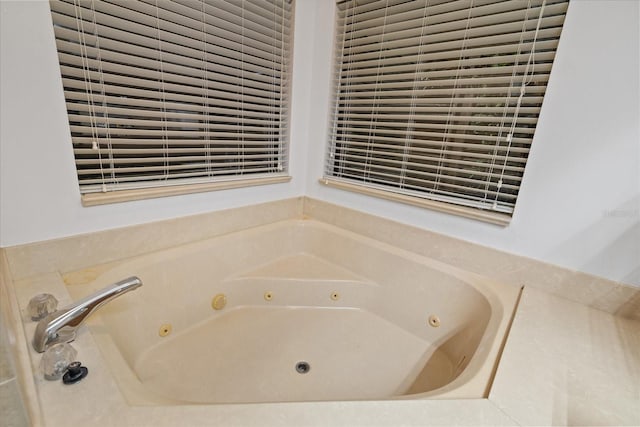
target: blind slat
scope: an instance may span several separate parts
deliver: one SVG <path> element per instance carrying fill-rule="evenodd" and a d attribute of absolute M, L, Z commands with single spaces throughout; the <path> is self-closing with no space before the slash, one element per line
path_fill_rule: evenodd
<path fill-rule="evenodd" d="M 96 123 L 112 126 L 119 125 L 122 129 L 114 129 L 110 132 L 118 132 L 126 133 L 129 128 L 134 127 L 138 127 L 146 129 L 161 128 L 167 128 L 170 130 L 179 130 L 188 133 L 198 130 L 204 131 L 208 130 L 212 132 L 225 131 L 237 133 L 237 130 L 242 130 L 244 134 L 252 135 L 255 134 L 268 134 L 273 135 L 277 129 L 273 124 L 265 124 L 265 126 L 255 126 L 239 120 L 234 123 L 227 123 L 223 124 L 207 122 L 206 120 L 194 122 L 183 120 L 164 120 L 164 118 L 147 120 L 114 117 L 112 116 L 107 118 L 94 119 Z M 83 122 L 89 118 L 85 115 L 81 115 L 69 113 L 68 116 L 71 122 Z M 89 133 L 92 130 L 88 129 Z"/>
<path fill-rule="evenodd" d="M 467 69 L 471 68 L 490 67 L 497 65 L 505 66 L 506 64 L 511 65 L 525 64 L 530 55 L 530 51 L 526 53 L 511 55 L 493 55 L 489 57 L 480 56 L 478 57 L 469 57 L 465 55 L 464 59 L 457 58 L 449 60 L 440 60 L 434 63 L 425 64 L 429 70 L 452 69 L 463 68 Z M 343 67 L 350 71 L 354 70 L 361 71 L 373 68 L 377 70 L 384 71 L 387 66 L 398 64 L 407 64 L 411 58 L 400 57 L 396 58 L 387 58 L 343 63 Z M 544 63 L 553 60 L 555 55 L 555 51 L 536 53 L 536 61 Z M 384 61 L 384 67 L 380 67 L 381 61 Z M 412 65 L 415 71 L 415 58 Z"/>
<path fill-rule="evenodd" d="M 345 139 L 366 138 L 370 141 L 378 140 L 385 141 L 390 141 L 398 139 L 403 140 L 407 139 L 407 136 L 412 136 L 418 139 L 430 138 L 455 139 L 460 139 L 470 141 L 492 142 L 492 139 L 499 139 L 497 136 L 479 135 L 471 133 L 460 133 L 450 130 L 443 132 L 425 132 L 414 130 L 402 131 L 400 130 L 388 129 L 378 126 L 371 128 L 359 129 L 348 128 L 344 129 L 340 129 L 340 136 Z M 520 138 L 514 137 L 510 139 L 512 143 L 530 143 L 530 138 Z M 506 141 L 507 134 L 505 133 L 501 138 Z"/>
<path fill-rule="evenodd" d="M 455 124 L 451 121 L 446 121 L 446 123 L 440 123 L 434 122 L 432 117 L 428 117 L 429 122 L 421 122 L 419 116 L 414 116 L 412 122 L 390 123 L 385 119 L 384 121 L 376 122 L 377 129 L 392 129 L 397 132 L 402 133 L 417 128 L 433 130 L 433 129 L 444 130 L 474 132 L 478 134 L 485 133 L 490 133 L 496 130 L 496 125 L 497 118 L 492 119 L 494 123 L 487 125 L 481 125 L 475 122 L 473 116 L 461 120 L 466 124 Z M 343 124 L 347 126 L 340 127 L 340 131 L 347 130 L 361 130 L 370 124 L 367 117 L 361 121 L 344 119 Z M 530 127 L 514 127 L 514 133 L 533 134 L 535 129 Z M 359 128 L 353 126 L 362 126 Z M 475 124 L 467 124 L 470 122 Z"/>
<path fill-rule="evenodd" d="M 432 89 L 444 87 L 452 87 L 454 86 L 463 88 L 468 86 L 477 87 L 510 87 L 513 81 L 522 81 L 523 76 L 519 74 L 512 75 L 481 77 L 462 77 L 450 79 L 442 78 L 437 80 L 431 79 L 422 83 L 419 87 Z M 368 81 L 361 82 L 354 79 L 340 86 L 340 90 L 351 91 L 378 89 L 382 90 L 399 88 L 416 87 L 415 72 L 403 76 L 395 75 L 393 79 L 388 79 L 379 78 L 372 83 Z M 548 79 L 548 73 L 541 72 L 527 80 L 530 85 L 544 85 Z M 371 80 L 376 79 L 373 76 Z"/>
<path fill-rule="evenodd" d="M 440 122 L 445 122 L 454 123 L 458 122 L 491 123 L 499 123 L 501 118 L 491 115 L 487 116 L 469 115 L 464 115 L 461 113 L 454 116 L 433 114 L 429 114 L 423 118 L 437 125 Z M 390 114 L 379 114 L 378 118 L 390 121 L 395 121 L 402 123 L 412 119 L 418 123 L 422 123 L 420 117 L 409 114 Z M 355 112 L 351 113 L 345 113 L 340 115 L 341 119 L 344 123 L 349 123 L 352 121 L 361 123 L 361 120 L 370 120 L 370 113 L 360 113 Z M 535 125 L 537 121 L 535 117 L 519 117 L 519 124 L 531 124 Z"/>
<path fill-rule="evenodd" d="M 533 30 L 523 34 L 515 34 L 491 36 L 481 39 L 468 40 L 464 42 L 465 56 L 493 55 L 520 52 L 530 52 L 534 46 L 533 37 L 537 32 Z M 446 42 L 430 44 L 426 47 L 416 43 L 403 48 L 395 48 L 392 56 L 405 58 L 410 62 L 420 61 L 425 62 L 438 60 L 457 59 L 464 44 L 460 42 Z M 380 50 L 355 54 L 349 54 L 349 50 L 345 48 L 343 63 L 347 63 L 368 60 L 377 59 L 380 55 Z M 554 49 L 556 43 L 552 40 L 544 40 L 535 43 L 536 50 L 541 51 Z M 558 28 L 542 29 L 538 33 L 538 37 L 553 37 L 560 32 Z"/>
<path fill-rule="evenodd" d="M 527 148 L 519 148 L 514 152 L 523 153 L 522 157 L 514 157 L 511 152 L 507 155 L 507 147 L 503 146 L 469 145 L 470 144 L 436 141 L 428 141 L 422 140 L 411 142 L 410 148 L 411 152 L 435 154 L 444 162 L 466 162 L 462 159 L 470 159 L 474 162 L 482 163 L 486 160 L 492 161 L 495 159 L 502 161 L 508 160 L 510 164 L 522 164 L 526 163 L 526 159 L 525 155 L 529 153 Z M 372 146 L 368 141 L 352 141 L 348 147 L 340 148 L 342 150 L 371 150 L 373 151 L 380 150 L 380 153 L 396 152 L 405 146 L 391 143 L 383 143 L 379 142 Z M 449 157 L 442 157 L 443 149 L 445 149 Z"/>
<path fill-rule="evenodd" d="M 139 89 L 134 87 L 123 85 L 113 85 L 105 84 L 99 86 L 99 93 L 93 93 L 89 96 L 95 101 L 103 90 L 106 95 L 117 95 L 121 96 L 119 104 L 125 104 L 130 97 L 152 100 L 160 103 L 160 107 L 163 111 L 170 108 L 164 105 L 171 103 L 178 103 L 182 102 L 201 105 L 208 105 L 207 98 L 212 102 L 219 106 L 229 107 L 237 111 L 237 115 L 242 115 L 244 110 L 242 106 L 243 97 L 236 94 L 229 94 L 226 99 L 220 98 L 209 98 L 200 94 L 196 95 L 187 93 L 163 92 L 160 90 Z M 88 85 L 83 80 L 73 79 L 67 79 L 63 78 L 63 84 L 66 91 L 77 90 L 86 90 Z M 251 108 L 245 110 L 253 110 L 271 112 L 274 110 L 273 105 L 268 103 L 251 104 Z M 280 107 L 287 104 L 287 99 L 285 94 L 277 105 Z M 206 94 L 207 91 L 202 91 Z"/>
<path fill-rule="evenodd" d="M 237 115 L 237 111 L 220 109 L 211 112 L 212 108 L 207 108 L 207 113 L 192 113 L 189 111 L 202 111 L 202 105 L 196 106 L 199 109 L 187 110 L 182 106 L 179 107 L 183 110 L 173 110 L 166 112 L 157 109 L 129 108 L 123 108 L 114 106 L 104 107 L 101 105 L 91 105 L 84 103 L 67 102 L 67 109 L 75 113 L 80 112 L 88 114 L 92 111 L 97 114 L 103 114 L 108 113 L 108 117 L 121 117 L 140 118 L 142 117 L 158 121 L 166 119 L 179 121 L 186 123 L 211 122 L 213 121 L 217 123 L 223 122 L 236 124 L 240 122 L 247 124 L 257 124 L 263 127 L 277 127 L 277 121 L 279 120 L 278 111 L 274 110 L 271 114 L 262 116 L 258 119 L 253 115 L 249 117 Z M 215 114 L 217 112 L 224 112 L 226 116 Z M 235 113 L 236 115 L 230 116 Z"/>
<path fill-rule="evenodd" d="M 204 138 L 213 134 L 213 132 L 206 132 L 199 129 L 195 130 L 187 129 L 182 130 L 162 129 L 163 125 L 158 125 L 159 129 L 121 128 L 114 127 L 93 129 L 89 126 L 84 126 L 71 124 L 70 126 L 72 133 L 77 134 L 91 135 L 94 134 L 100 137 L 105 138 L 109 137 L 114 138 L 120 135 L 129 136 L 157 136 L 162 142 L 162 137 L 172 138 L 199 137 Z M 244 139 L 251 140 L 270 139 L 279 138 L 279 135 L 274 135 L 274 133 L 265 132 L 264 134 L 254 133 L 241 133 L 241 127 L 238 132 L 215 132 L 215 135 L 222 138 L 236 138 L 236 144 L 242 144 Z"/>
<path fill-rule="evenodd" d="M 200 97 L 193 97 L 189 101 L 179 102 L 164 101 L 156 99 L 136 98 L 129 96 L 116 96 L 96 94 L 89 95 L 85 92 L 66 90 L 65 94 L 68 111 L 93 111 L 97 114 L 104 114 L 109 111 L 114 111 L 116 115 L 121 111 L 134 116 L 144 115 L 148 116 L 152 115 L 160 118 L 183 114 L 196 113 L 205 117 L 215 115 L 217 121 L 237 120 L 241 118 L 246 121 L 252 118 L 267 120 L 277 120 L 281 115 L 280 111 L 272 108 L 263 108 L 264 112 L 255 109 L 244 111 L 234 107 L 235 103 L 228 103 L 232 108 L 225 108 L 219 100 Z"/>
<path fill-rule="evenodd" d="M 203 156 L 176 156 L 129 158 L 115 157 L 108 160 L 109 164 L 114 166 L 119 165 L 125 165 L 125 168 L 118 168 L 118 170 L 129 168 L 146 167 L 145 164 L 159 164 L 168 163 L 170 168 L 178 169 L 196 167 L 226 167 L 236 165 L 244 165 L 271 164 L 271 158 L 274 153 L 252 154 L 242 152 L 241 154 L 216 155 L 211 157 L 211 161 L 207 158 L 203 159 Z M 78 165 L 96 165 L 92 160 L 78 159 Z M 162 169 L 165 165 L 158 166 L 149 166 L 150 170 Z"/>
<path fill-rule="evenodd" d="M 376 91 L 375 95 L 369 98 L 354 96 L 350 94 L 351 98 L 340 102 L 341 105 L 372 105 L 376 106 L 382 104 L 386 105 L 401 104 L 405 105 L 413 103 L 416 105 L 437 104 L 442 105 L 449 105 L 453 97 L 455 105 L 462 105 L 471 104 L 475 106 L 487 104 L 501 106 L 506 98 L 503 96 L 484 97 L 480 96 L 476 97 L 454 97 L 455 95 L 451 97 L 425 98 L 418 98 L 412 101 L 400 96 L 391 98 L 391 94 L 382 96 Z M 543 97 L 539 96 L 528 96 L 523 98 L 523 104 L 527 105 L 530 104 L 537 105 L 541 104 Z M 517 101 L 513 100 L 514 104 Z"/>
<path fill-rule="evenodd" d="M 515 65 L 502 65 L 474 68 L 455 68 L 452 73 L 452 69 L 438 70 L 431 70 L 427 64 L 406 64 L 404 65 L 391 65 L 366 69 L 349 69 L 345 70 L 341 73 L 342 77 L 365 76 L 365 78 L 375 81 L 393 80 L 400 77 L 399 74 L 403 77 L 409 74 L 413 74 L 414 78 L 416 73 L 422 73 L 421 77 L 427 77 L 431 79 L 441 78 L 450 79 L 456 76 L 461 77 L 490 76 L 500 76 L 511 75 L 515 73 L 521 76 L 527 71 L 527 64 Z M 546 63 L 535 64 L 534 68 L 536 72 L 550 72 L 552 64 Z M 425 72 L 429 75 L 424 76 Z"/>
<path fill-rule="evenodd" d="M 139 146 L 148 145 L 152 146 L 165 145 L 169 147 L 174 146 L 191 146 L 198 145 L 204 152 L 209 147 L 217 145 L 228 147 L 233 147 L 233 149 L 239 151 L 248 147 L 260 146 L 267 147 L 272 146 L 278 142 L 266 140 L 244 141 L 244 144 L 238 144 L 237 138 L 229 138 L 227 139 L 218 137 L 213 139 L 192 138 L 194 139 L 174 138 L 168 140 L 164 140 L 145 138 L 118 138 L 114 143 L 113 139 L 110 144 L 113 146 Z M 82 144 L 92 146 L 96 138 L 88 136 L 76 136 L 72 138 L 74 145 L 79 146 Z M 105 138 L 97 138 L 99 149 L 109 142 Z M 165 147 L 156 150 L 162 152 L 166 149 Z M 284 148 L 287 145 L 278 141 Z"/>
<path fill-rule="evenodd" d="M 218 153 L 227 153 L 230 151 L 228 147 L 217 147 L 215 144 L 210 147 L 200 147 L 194 148 L 188 147 L 168 148 L 164 148 L 163 152 L 167 154 L 184 154 L 195 153 L 199 154 L 206 152 L 207 157 L 208 155 Z M 99 148 L 102 155 L 122 156 L 121 158 L 127 158 L 127 156 L 131 156 L 143 154 L 147 154 L 147 150 L 144 148 Z M 279 147 L 266 149 L 263 147 L 243 147 L 235 150 L 240 153 L 272 153 L 278 151 Z M 74 148 L 74 153 L 78 155 L 91 155 L 95 153 L 95 150 L 90 149 Z M 136 159 L 139 157 L 131 157 L 131 159 Z"/>

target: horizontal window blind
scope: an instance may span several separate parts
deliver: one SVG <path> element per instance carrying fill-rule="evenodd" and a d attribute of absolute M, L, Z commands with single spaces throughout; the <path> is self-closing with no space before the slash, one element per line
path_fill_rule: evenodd
<path fill-rule="evenodd" d="M 152 198 L 161 195 L 160 187 L 173 187 L 166 192 L 171 195 L 177 185 L 202 191 L 202 184 L 233 182 L 232 187 L 245 180 L 249 183 L 274 182 L 273 177 L 286 177 L 288 172 L 289 118 L 293 6 L 290 0 L 63 0 L 50 3 L 80 188 L 83 195 L 134 190 L 139 197 L 147 187 Z"/>
<path fill-rule="evenodd" d="M 351 0 L 338 3 L 335 57 L 335 99 L 323 182 L 384 197 L 396 195 L 399 200 L 442 202 L 441 209 L 449 205 L 468 208 L 469 216 L 476 210 L 484 220 L 490 212 L 499 224 L 507 222 L 514 208 L 568 4 L 562 0 L 450 0 Z"/>

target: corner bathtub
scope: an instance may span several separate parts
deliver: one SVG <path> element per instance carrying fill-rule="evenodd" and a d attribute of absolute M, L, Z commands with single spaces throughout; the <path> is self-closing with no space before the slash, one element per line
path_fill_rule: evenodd
<path fill-rule="evenodd" d="M 289 220 L 238 232 L 126 260 L 107 270 L 89 284 L 67 286 L 74 299 L 134 274 L 142 279 L 144 286 L 105 305 L 87 324 L 128 402 L 135 405 L 153 405 L 307 401 L 372 400 L 438 398 L 486 398 L 520 290 L 321 222 L 310 220 Z"/>

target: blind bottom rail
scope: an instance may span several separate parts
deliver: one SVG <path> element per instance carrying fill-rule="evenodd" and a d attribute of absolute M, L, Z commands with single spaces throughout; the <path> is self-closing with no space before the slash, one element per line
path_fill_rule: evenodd
<path fill-rule="evenodd" d="M 265 177 L 194 184 L 185 184 L 168 186 L 133 189 L 111 191 L 102 193 L 87 193 L 82 195 L 82 206 L 92 206 L 130 201 L 195 193 L 229 189 L 252 186 L 265 185 L 288 182 L 291 180 L 291 176 L 284 175 L 282 176 Z"/>

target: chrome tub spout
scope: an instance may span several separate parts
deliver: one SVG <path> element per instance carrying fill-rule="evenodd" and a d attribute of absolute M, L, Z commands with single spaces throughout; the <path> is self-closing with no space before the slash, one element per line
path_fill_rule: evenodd
<path fill-rule="evenodd" d="M 38 352 L 44 352 L 48 346 L 61 342 L 70 342 L 74 340 L 76 335 L 76 331 L 89 316 L 100 307 L 115 298 L 123 294 L 142 286 L 142 281 L 137 277 L 133 276 L 113 284 L 66 307 L 50 314 L 40 321 L 36 328 L 32 343 L 34 349 Z"/>

